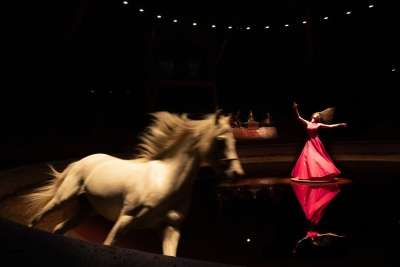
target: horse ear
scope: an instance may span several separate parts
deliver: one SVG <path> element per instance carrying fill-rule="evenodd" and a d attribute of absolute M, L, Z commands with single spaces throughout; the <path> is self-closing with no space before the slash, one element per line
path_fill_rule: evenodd
<path fill-rule="evenodd" d="M 218 125 L 219 124 L 219 120 L 222 114 L 222 109 L 218 109 L 216 112 L 215 117 L 215 125 Z"/>

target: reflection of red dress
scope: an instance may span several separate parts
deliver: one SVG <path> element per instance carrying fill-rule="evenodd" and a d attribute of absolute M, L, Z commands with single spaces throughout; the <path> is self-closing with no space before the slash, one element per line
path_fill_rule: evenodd
<path fill-rule="evenodd" d="M 327 184 L 322 184 L 315 186 L 309 184 L 301 183 L 292 183 L 292 187 L 307 219 L 309 221 L 314 225 L 318 225 L 328 205 L 337 195 L 340 191 L 338 184 L 333 184 L 325 185 Z"/>
<path fill-rule="evenodd" d="M 300 179 L 317 180 L 329 180 L 335 177 L 340 174 L 340 171 L 337 169 L 332 160 L 326 151 L 321 141 L 318 136 L 318 129 L 321 125 L 318 123 L 307 123 L 307 127 L 308 139 L 303 149 L 301 154 L 294 167 L 291 173 L 293 177 Z"/>

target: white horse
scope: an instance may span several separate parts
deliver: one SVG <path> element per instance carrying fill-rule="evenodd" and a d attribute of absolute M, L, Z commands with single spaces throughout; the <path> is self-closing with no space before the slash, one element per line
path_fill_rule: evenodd
<path fill-rule="evenodd" d="M 142 136 L 139 155 L 136 159 L 128 160 L 119 159 L 105 154 L 94 154 L 72 163 L 61 174 L 52 168 L 54 177 L 48 184 L 36 190 L 27 196 L 31 208 L 38 210 L 32 218 L 28 226 L 33 227 L 49 212 L 72 200 L 87 199 L 89 204 L 90 210 L 81 205 L 71 217 L 67 218 L 56 226 L 52 232 L 62 234 L 76 226 L 82 221 L 82 216 L 94 211 L 115 223 L 104 241 L 104 245 L 113 245 L 119 237 L 131 227 L 149 227 L 160 226 L 164 227 L 163 241 L 162 246 L 164 255 L 176 256 L 177 248 L 180 236 L 180 227 L 189 207 L 193 182 L 200 164 L 207 163 L 218 171 L 222 171 L 229 177 L 244 174 L 236 150 L 235 141 L 229 122 L 229 117 L 223 116 L 218 112 L 207 116 L 202 120 L 193 120 L 166 112 L 153 113 L 154 121 L 146 133 Z"/>

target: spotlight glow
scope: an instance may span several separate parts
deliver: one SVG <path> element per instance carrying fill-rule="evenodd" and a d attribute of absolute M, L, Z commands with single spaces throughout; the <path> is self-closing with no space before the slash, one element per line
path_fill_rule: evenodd
<path fill-rule="evenodd" d="M 370 3 L 369 8 L 373 8 L 374 6 L 375 5 L 371 4 Z"/>
<path fill-rule="evenodd" d="M 144 12 L 144 9 L 141 8 L 140 10 L 139 8 L 139 12 L 142 13 Z"/>
<path fill-rule="evenodd" d="M 161 15 L 157 15 L 157 18 L 160 19 L 163 17 Z"/>
<path fill-rule="evenodd" d="M 266 25 L 268 26 L 265 26 L 265 29 L 270 29 L 270 26 Z"/>
<path fill-rule="evenodd" d="M 327 16 L 322 19 L 327 20 L 330 18 Z"/>
<path fill-rule="evenodd" d="M 349 11 L 348 11 L 347 10 L 346 15 L 349 15 L 353 12 Z"/>
<path fill-rule="evenodd" d="M 211 25 L 211 28 L 216 28 L 216 25 L 212 24 L 214 25 Z"/>
<path fill-rule="evenodd" d="M 307 21 L 305 20 L 301 22 L 303 23 L 301 24 L 307 24 Z"/>
<path fill-rule="evenodd" d="M 246 30 L 250 30 L 252 28 L 248 26 L 247 28 L 246 26 Z"/>
<path fill-rule="evenodd" d="M 179 20 L 175 19 L 174 18 L 173 23 L 177 23 L 178 21 Z"/>
<path fill-rule="evenodd" d="M 128 1 L 124 1 L 122 2 L 124 5 L 128 5 Z"/>
<path fill-rule="evenodd" d="M 197 22 L 193 22 L 192 24 L 193 26 L 197 26 Z"/>
<path fill-rule="evenodd" d="M 246 240 L 247 243 L 250 243 L 251 241 L 250 237 L 249 239 L 248 237 Z"/>
<path fill-rule="evenodd" d="M 288 27 L 289 27 L 289 24 L 286 24 L 283 26 Z"/>
<path fill-rule="evenodd" d="M 228 26 L 228 29 L 232 29 L 233 27 L 232 26 Z"/>

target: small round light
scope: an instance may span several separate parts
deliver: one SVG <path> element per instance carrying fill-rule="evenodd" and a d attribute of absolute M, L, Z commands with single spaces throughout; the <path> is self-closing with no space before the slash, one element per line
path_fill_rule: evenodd
<path fill-rule="evenodd" d="M 161 19 L 163 17 L 160 15 L 155 16 L 159 19 Z"/>
<path fill-rule="evenodd" d="M 289 27 L 289 24 L 286 24 L 283 26 L 288 27 Z"/>
<path fill-rule="evenodd" d="M 346 15 L 349 15 L 353 12 L 349 11 L 348 11 L 347 10 Z"/>
<path fill-rule="evenodd" d="M 266 29 L 270 29 L 270 26 L 266 25 L 268 26 L 263 27 Z"/>
<path fill-rule="evenodd" d="M 392 68 L 392 72 L 395 72 L 396 70 L 396 68 Z"/>
<path fill-rule="evenodd" d="M 375 5 L 371 4 L 370 3 L 369 8 L 373 8 L 374 6 Z"/>
<path fill-rule="evenodd" d="M 216 25 L 214 24 L 210 26 L 212 27 L 210 28 L 216 28 Z"/>
<path fill-rule="evenodd" d="M 124 5 L 128 5 L 128 1 L 124 1 L 122 2 Z"/>
<path fill-rule="evenodd" d="M 139 8 L 139 12 L 142 13 L 144 12 L 144 9 L 141 8 L 140 10 Z"/>
<path fill-rule="evenodd" d="M 197 23 L 195 22 L 192 23 L 193 26 L 197 26 Z"/>
<path fill-rule="evenodd" d="M 250 30 L 252 28 L 248 26 L 247 25 L 246 30 Z"/>
<path fill-rule="evenodd" d="M 175 19 L 174 18 L 173 23 L 177 23 L 178 21 L 179 20 Z"/>
<path fill-rule="evenodd" d="M 248 237 L 246 240 L 247 243 L 250 243 L 251 241 L 250 237 L 249 239 Z"/>
<path fill-rule="evenodd" d="M 330 18 L 327 16 L 322 19 L 327 20 Z"/>
<path fill-rule="evenodd" d="M 301 24 L 307 24 L 307 21 L 305 20 L 301 22 L 303 23 Z"/>
<path fill-rule="evenodd" d="M 232 29 L 233 27 L 232 26 L 228 26 L 228 29 Z"/>

